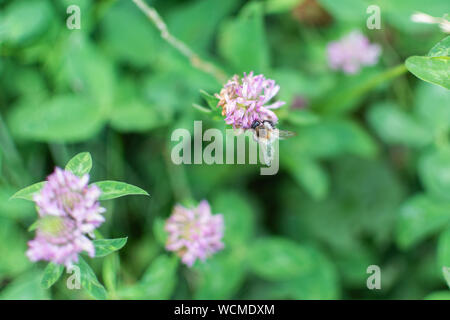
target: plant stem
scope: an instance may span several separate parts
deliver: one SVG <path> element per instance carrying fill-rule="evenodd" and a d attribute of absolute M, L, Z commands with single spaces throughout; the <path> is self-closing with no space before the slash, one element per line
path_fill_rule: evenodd
<path fill-rule="evenodd" d="M 216 78 L 218 82 L 222 84 L 222 83 L 226 82 L 227 78 L 226 74 L 220 69 L 215 66 L 209 62 L 203 60 L 184 43 L 172 35 L 168 30 L 167 26 L 158 13 L 154 8 L 147 5 L 144 1 L 140 0 L 132 0 L 156 27 L 160 31 L 161 37 L 179 52 L 187 58 L 188 58 L 192 66 L 202 71 L 211 75 Z"/>
<path fill-rule="evenodd" d="M 340 91 L 336 94 L 326 98 L 321 104 L 321 110 L 325 112 L 336 113 L 342 112 L 347 110 L 345 104 L 353 99 L 363 95 L 385 81 L 389 80 L 401 75 L 407 71 L 405 64 L 401 64 L 382 72 L 358 85 L 348 89 Z"/>

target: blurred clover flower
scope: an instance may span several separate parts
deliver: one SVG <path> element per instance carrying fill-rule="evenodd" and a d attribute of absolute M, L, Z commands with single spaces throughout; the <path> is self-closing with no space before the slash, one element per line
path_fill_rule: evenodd
<path fill-rule="evenodd" d="M 225 122 L 231 125 L 235 128 L 249 129 L 255 120 L 270 120 L 276 123 L 278 119 L 274 112 L 269 109 L 277 109 L 286 103 L 279 101 L 266 105 L 278 92 L 280 87 L 276 85 L 274 80 L 266 79 L 262 74 L 254 76 L 253 71 L 248 74 L 244 73 L 244 75 L 241 79 L 238 75 L 234 75 L 224 86 L 219 93 L 214 95 L 219 99 L 218 106 L 222 108 L 222 113 L 225 117 Z"/>
<path fill-rule="evenodd" d="M 350 74 L 358 73 L 362 66 L 368 66 L 376 64 L 378 61 L 379 56 L 381 52 L 381 47 L 376 44 L 371 44 L 367 38 L 359 31 L 353 31 L 339 40 L 330 42 L 327 47 L 328 62 L 330 67 L 335 70 L 342 69 L 345 73 Z"/>
<path fill-rule="evenodd" d="M 97 202 L 101 192 L 97 186 L 88 186 L 89 176 L 86 174 L 80 178 L 69 171 L 56 168 L 54 172 L 48 176 L 45 184 L 40 193 L 36 194 L 33 199 L 37 206 L 39 217 L 37 224 L 36 237 L 28 243 L 29 247 L 27 255 L 31 261 L 47 260 L 57 264 L 63 264 L 69 268 L 78 261 L 78 254 L 85 250 L 92 258 L 95 254 L 94 246 L 88 235 L 93 238 L 93 231 L 105 221 L 102 214 L 106 210 Z"/>
<path fill-rule="evenodd" d="M 195 208 L 189 209 L 180 205 L 176 205 L 171 216 L 166 220 L 165 229 L 169 234 L 166 246 L 167 250 L 176 252 L 187 266 L 191 267 L 197 259 L 203 260 L 225 247 L 221 240 L 224 234 L 224 223 L 222 214 L 212 215 L 209 203 L 205 199 Z"/>

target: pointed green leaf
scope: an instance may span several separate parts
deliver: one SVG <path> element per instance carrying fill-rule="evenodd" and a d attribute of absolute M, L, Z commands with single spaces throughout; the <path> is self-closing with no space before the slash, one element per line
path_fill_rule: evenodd
<path fill-rule="evenodd" d="M 448 36 L 442 40 L 438 43 L 429 51 L 428 55 L 429 57 L 433 57 L 450 56 L 450 36 Z"/>
<path fill-rule="evenodd" d="M 113 252 L 117 251 L 124 247 L 126 243 L 128 238 L 126 236 L 125 238 L 107 239 L 98 239 L 93 241 L 95 248 L 95 257 L 103 257 L 108 255 Z"/>
<path fill-rule="evenodd" d="M 41 286 L 46 289 L 49 289 L 61 276 L 63 272 L 64 268 L 64 266 L 50 262 L 45 269 L 44 272 L 41 282 Z"/>
<path fill-rule="evenodd" d="M 443 87 L 450 90 L 450 57 L 445 56 L 437 57 L 433 57 L 411 56 L 406 61 L 406 65 L 407 69 L 417 77 L 423 80 Z"/>
<path fill-rule="evenodd" d="M 219 99 L 203 90 L 200 90 L 200 93 L 202 97 L 207 103 L 211 110 L 214 110 L 219 107 L 218 106 Z"/>
<path fill-rule="evenodd" d="M 65 168 L 67 170 L 72 171 L 75 175 L 79 176 L 83 176 L 85 174 L 89 173 L 92 167 L 92 160 L 91 156 L 89 152 L 82 152 L 73 157 L 67 164 Z"/>
<path fill-rule="evenodd" d="M 206 107 L 193 103 L 193 107 L 202 112 L 206 113 L 210 113 L 213 111 L 210 108 Z"/>
<path fill-rule="evenodd" d="M 113 181 L 101 181 L 99 182 L 93 183 L 100 188 L 102 192 L 99 199 L 102 200 L 107 200 L 116 198 L 128 195 L 145 195 L 149 196 L 149 194 L 144 190 L 138 187 L 123 182 Z"/>
<path fill-rule="evenodd" d="M 94 272 L 91 268 L 85 261 L 85 260 L 79 257 L 79 263 L 75 264 L 80 268 L 81 284 L 82 288 L 90 295 L 94 298 L 99 300 L 103 300 L 107 298 L 107 292 L 103 286 L 98 280 Z"/>
<path fill-rule="evenodd" d="M 32 201 L 33 199 L 33 195 L 41 190 L 45 183 L 46 182 L 39 182 L 22 189 L 17 192 L 13 195 L 12 195 L 10 199 L 22 199 Z"/>

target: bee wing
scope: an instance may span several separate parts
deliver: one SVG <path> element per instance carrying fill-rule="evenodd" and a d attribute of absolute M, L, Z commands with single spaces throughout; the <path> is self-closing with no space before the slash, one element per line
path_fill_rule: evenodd
<path fill-rule="evenodd" d="M 267 140 L 263 141 L 260 141 L 259 146 L 260 144 L 261 151 L 263 155 L 264 161 L 267 166 L 270 166 L 273 159 L 274 153 L 274 148 L 271 142 Z"/>
<path fill-rule="evenodd" d="M 278 130 L 278 138 L 282 140 L 285 139 L 295 136 L 296 134 L 295 132 L 282 130 Z"/>

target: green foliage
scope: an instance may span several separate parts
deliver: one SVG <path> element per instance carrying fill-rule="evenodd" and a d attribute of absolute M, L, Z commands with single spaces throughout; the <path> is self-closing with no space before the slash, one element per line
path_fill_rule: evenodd
<path fill-rule="evenodd" d="M 94 184 L 99 187 L 102 192 L 100 196 L 100 200 L 109 200 L 128 195 L 149 195 L 146 191 L 140 188 L 123 182 L 111 181 L 101 181 Z"/>
<path fill-rule="evenodd" d="M 86 262 L 83 258 L 79 257 L 79 263 L 75 264 L 80 270 L 81 282 L 81 286 L 85 292 L 86 292 L 92 297 L 99 300 L 103 300 L 107 298 L 107 294 L 106 290 L 102 284 L 98 280 L 94 272 L 91 268 Z"/>
<path fill-rule="evenodd" d="M 67 170 L 72 171 L 75 175 L 79 176 L 83 176 L 85 174 L 89 173 L 92 167 L 92 159 L 90 153 L 86 152 L 82 152 L 72 158 L 67 164 L 65 168 L 65 170 Z"/>
<path fill-rule="evenodd" d="M 128 238 L 126 236 L 125 238 L 109 239 L 97 239 L 93 241 L 93 242 L 95 249 L 95 257 L 104 257 L 114 252 L 119 250 L 124 247 L 126 243 Z"/>
<path fill-rule="evenodd" d="M 256 72 L 262 72 L 268 69 L 269 63 L 269 51 L 264 30 L 263 14 L 262 5 L 256 2 L 252 2 L 242 9 L 238 17 L 233 20 L 227 21 L 222 27 L 219 36 L 219 50 L 224 59 L 231 65 L 234 70 L 241 72 L 253 70 Z"/>
<path fill-rule="evenodd" d="M 427 56 L 417 56 L 409 57 L 406 61 L 406 66 L 410 72 L 419 78 L 425 81 L 442 86 L 445 88 L 450 90 L 450 60 L 449 50 L 450 44 L 450 36 L 448 36 L 433 47 L 429 52 Z"/>
<path fill-rule="evenodd" d="M 45 289 L 49 289 L 61 276 L 64 270 L 64 266 L 63 265 L 59 265 L 52 263 L 48 263 L 47 267 L 45 268 L 43 276 L 42 275 L 41 286 Z"/>

